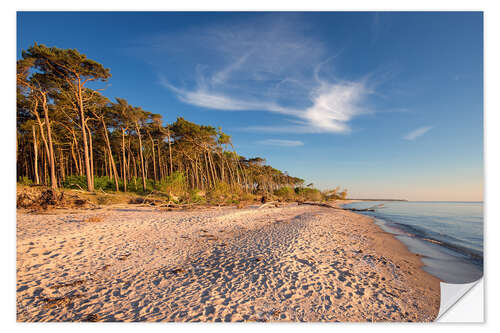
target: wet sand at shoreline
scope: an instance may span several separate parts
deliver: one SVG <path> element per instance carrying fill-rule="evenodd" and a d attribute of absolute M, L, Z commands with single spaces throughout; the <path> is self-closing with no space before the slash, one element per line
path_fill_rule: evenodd
<path fill-rule="evenodd" d="M 69 211 L 36 215 L 18 211 L 17 222 L 17 321 L 421 321 L 432 321 L 437 316 L 440 300 L 439 280 L 423 270 L 420 257 L 409 252 L 402 243 L 376 225 L 371 218 L 346 211 L 314 206 L 292 205 L 283 208 L 245 209 L 226 208 L 179 212 L 169 212 L 133 206 L 92 210 Z"/>

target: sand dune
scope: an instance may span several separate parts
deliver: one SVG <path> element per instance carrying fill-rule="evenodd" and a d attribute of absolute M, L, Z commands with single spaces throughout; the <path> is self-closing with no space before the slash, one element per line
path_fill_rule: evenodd
<path fill-rule="evenodd" d="M 349 212 L 319 207 L 292 205 L 284 208 L 248 209 L 214 209 L 190 212 L 167 212 L 144 208 L 117 208 L 38 215 L 17 212 L 17 321 L 385 321 L 431 321 L 436 317 L 439 307 L 439 280 L 420 269 L 421 263 L 418 257 L 408 252 L 402 244 L 376 226 L 370 218 Z"/>

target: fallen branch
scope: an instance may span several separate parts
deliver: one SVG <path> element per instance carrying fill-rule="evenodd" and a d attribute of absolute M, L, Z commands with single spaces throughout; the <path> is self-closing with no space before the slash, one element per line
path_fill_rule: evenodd
<path fill-rule="evenodd" d="M 378 205 L 367 208 L 360 209 L 354 208 L 347 208 L 335 207 L 324 203 L 306 202 L 298 202 L 299 205 L 311 205 L 329 208 L 341 210 L 345 210 L 357 212 L 360 211 L 375 211 L 375 208 L 384 206 L 382 205 Z"/>
<path fill-rule="evenodd" d="M 336 207 L 323 203 L 307 202 L 303 202 L 297 201 L 298 205 L 312 205 L 317 206 L 330 208 L 337 209 L 343 209 L 341 208 Z"/>
<path fill-rule="evenodd" d="M 269 202 L 262 205 L 257 208 L 260 209 L 270 206 L 274 205 L 275 207 L 279 207 L 279 202 L 275 201 L 271 201 L 273 202 Z"/>
<path fill-rule="evenodd" d="M 70 184 L 70 186 L 78 186 L 76 187 L 80 188 L 81 192 L 87 192 L 89 191 L 85 191 L 80 185 L 76 184 L 72 184 L 74 183 Z M 74 190 L 77 191 L 79 190 Z"/>
<path fill-rule="evenodd" d="M 107 193 L 101 188 L 98 188 L 99 192 L 100 191 L 105 195 L 111 195 Z"/>

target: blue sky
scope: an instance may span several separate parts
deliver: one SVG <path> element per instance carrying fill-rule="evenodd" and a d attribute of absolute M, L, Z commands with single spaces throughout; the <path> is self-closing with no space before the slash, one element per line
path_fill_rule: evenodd
<path fill-rule="evenodd" d="M 318 188 L 347 187 L 351 197 L 402 198 L 413 200 L 483 200 L 483 13 L 453 12 L 395 12 L 223 13 L 101 12 L 49 13 L 18 13 L 17 53 L 19 58 L 22 50 L 37 42 L 62 48 L 75 48 L 111 69 L 112 76 L 103 93 L 110 98 L 124 97 L 132 104 L 162 115 L 169 123 L 179 116 L 194 122 L 219 126 L 231 136 L 238 152 L 246 157 L 260 156 L 273 166 L 314 183 Z"/>

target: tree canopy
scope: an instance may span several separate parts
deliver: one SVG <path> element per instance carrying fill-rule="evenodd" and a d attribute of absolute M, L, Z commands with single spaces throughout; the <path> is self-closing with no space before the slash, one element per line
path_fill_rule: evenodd
<path fill-rule="evenodd" d="M 22 52 L 22 59 L 17 61 L 17 171 L 19 180 L 28 183 L 50 185 L 54 188 L 76 186 L 92 191 L 103 183 L 102 179 L 108 179 L 114 191 L 145 190 L 151 187 L 171 191 L 171 184 L 182 180 L 184 190 L 195 190 L 210 191 L 224 184 L 234 190 L 249 193 L 263 193 L 272 192 L 282 187 L 303 186 L 304 181 L 265 164 L 265 159 L 258 157 L 247 158 L 239 155 L 234 149 L 230 135 L 223 132 L 221 128 L 196 124 L 181 117 L 171 124 L 164 123 L 162 116 L 129 104 L 125 98 L 117 98 L 112 102 L 98 91 L 87 86 L 89 81 L 105 81 L 112 76 L 109 69 L 74 49 L 62 49 L 36 44 Z"/>

